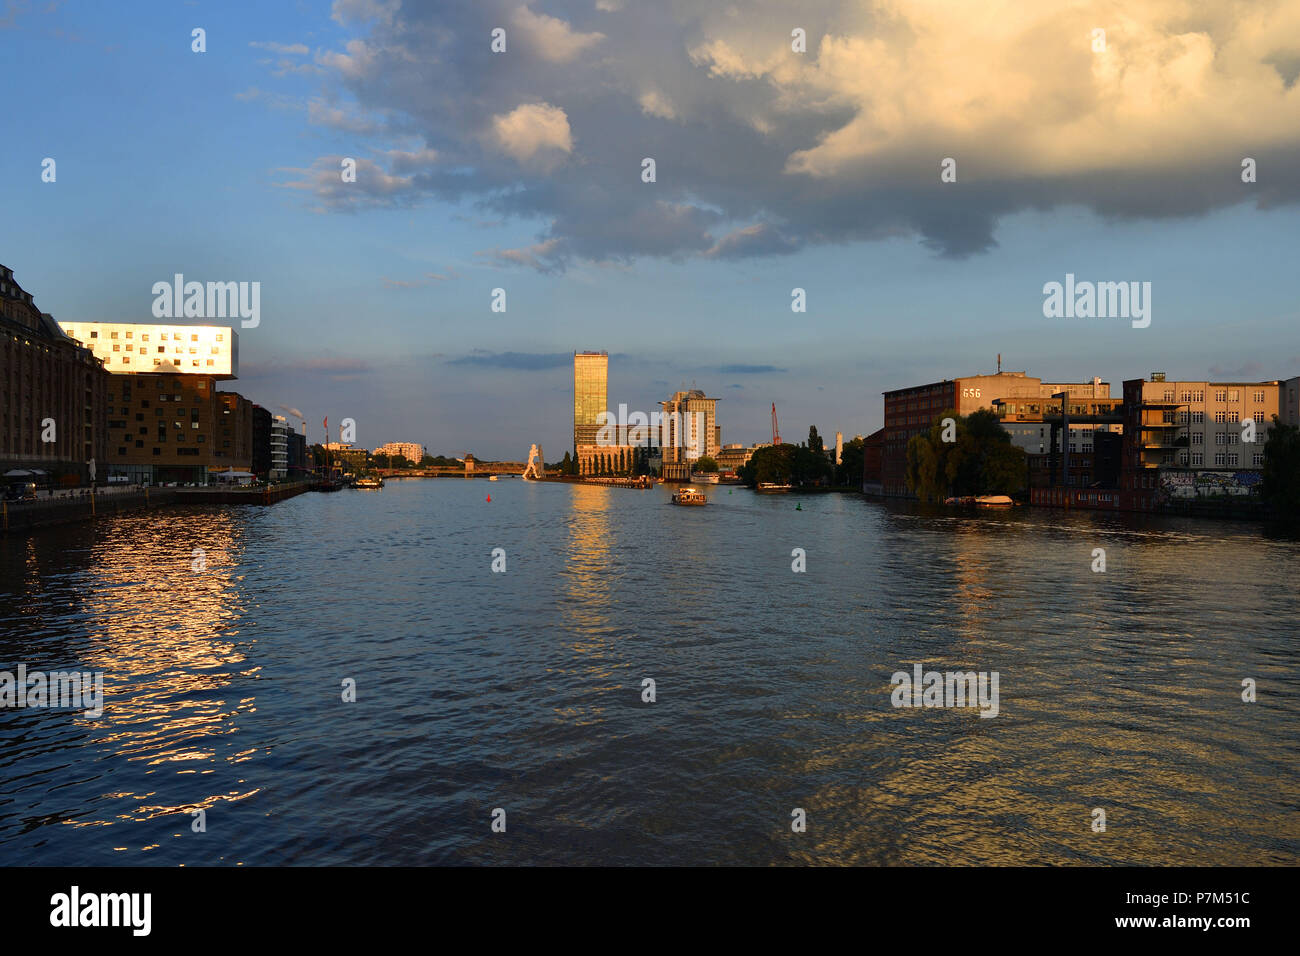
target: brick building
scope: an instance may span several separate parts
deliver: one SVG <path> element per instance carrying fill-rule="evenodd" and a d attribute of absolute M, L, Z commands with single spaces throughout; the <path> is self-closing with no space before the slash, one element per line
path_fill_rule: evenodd
<path fill-rule="evenodd" d="M 12 470 L 34 472 L 29 478 L 38 484 L 65 485 L 82 484 L 89 480 L 89 460 L 95 460 L 97 482 L 102 484 L 107 474 L 107 451 L 105 427 L 109 375 L 91 351 L 67 335 L 49 314 L 39 312 L 31 295 L 20 287 L 9 268 L 0 264 L 0 474 Z"/>

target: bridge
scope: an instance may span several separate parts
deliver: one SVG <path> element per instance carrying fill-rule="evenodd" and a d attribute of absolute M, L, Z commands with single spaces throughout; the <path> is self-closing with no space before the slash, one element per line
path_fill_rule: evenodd
<path fill-rule="evenodd" d="M 378 473 L 386 479 L 440 477 L 486 477 L 508 475 L 526 475 L 530 477 L 545 477 L 546 473 L 540 445 L 533 445 L 530 449 L 528 462 L 505 461 L 491 462 L 477 460 L 471 455 L 467 455 L 463 466 L 439 466 L 409 469 L 378 469 Z"/>

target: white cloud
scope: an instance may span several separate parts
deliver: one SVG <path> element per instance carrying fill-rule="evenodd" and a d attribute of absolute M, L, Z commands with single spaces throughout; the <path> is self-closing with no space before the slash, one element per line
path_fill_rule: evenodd
<path fill-rule="evenodd" d="M 564 110 L 546 103 L 521 105 L 509 113 L 495 116 L 492 120 L 492 136 L 500 149 L 521 164 L 532 164 L 548 169 L 558 164 L 573 150 L 572 136 L 568 118 Z"/>
<path fill-rule="evenodd" d="M 642 94 L 638 101 L 643 113 L 660 118 L 672 120 L 678 118 L 678 113 L 669 99 L 658 91 L 652 89 Z"/>
<path fill-rule="evenodd" d="M 604 35 L 598 32 L 586 33 L 575 32 L 567 22 L 548 15 L 535 13 L 526 6 L 522 6 L 516 10 L 512 20 L 513 29 L 522 35 L 528 48 L 547 61 L 554 63 L 568 63 L 583 51 L 605 39 Z"/>

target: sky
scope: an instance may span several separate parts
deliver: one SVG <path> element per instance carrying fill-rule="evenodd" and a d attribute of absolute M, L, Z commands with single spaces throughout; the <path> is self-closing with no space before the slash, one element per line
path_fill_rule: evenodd
<path fill-rule="evenodd" d="M 41 309 L 61 321 L 152 321 L 153 283 L 172 280 L 261 282 L 261 324 L 241 331 L 238 391 L 270 409 L 302 409 L 314 442 L 323 420 L 355 419 L 359 445 L 416 440 L 435 453 L 521 460 L 535 441 L 556 461 L 572 443 L 572 352 L 608 350 L 610 406 L 649 411 L 682 387 L 717 396 L 724 443 L 768 440 L 775 401 L 784 438 L 868 434 L 881 425 L 883 391 L 1003 367 L 1055 381 L 1122 380 L 1164 370 L 1171 379 L 1276 379 L 1300 374 L 1296 252 L 1300 235 L 1300 1 L 984 2 L 972 17 L 944 1 L 368 0 L 92 3 L 0 0 L 0 72 L 8 121 L 0 163 L 0 258 Z M 1076 280 L 1151 283 L 1151 320 L 1044 317 L 1044 284 Z M 806 312 L 791 311 L 793 289 L 804 289 Z M 492 311 L 493 289 L 505 289 L 505 312 Z M 44 159 L 55 159 L 55 181 L 42 181 Z M 344 158 L 357 163 L 354 183 L 341 175 Z M 1254 159 L 1255 182 L 1243 182 L 1244 159 Z M 955 182 L 942 177 L 944 159 L 955 159 Z"/>

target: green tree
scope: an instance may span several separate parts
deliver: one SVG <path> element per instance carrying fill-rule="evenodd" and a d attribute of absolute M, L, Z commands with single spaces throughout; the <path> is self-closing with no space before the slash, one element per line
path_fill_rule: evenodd
<path fill-rule="evenodd" d="M 795 445 L 783 444 L 779 446 L 766 446 L 755 450 L 748 463 L 738 470 L 738 475 L 748 487 L 753 488 L 759 483 L 793 483 Z"/>
<path fill-rule="evenodd" d="M 704 455 L 694 461 L 692 471 L 699 472 L 709 473 L 718 471 L 718 466 L 716 460 L 710 456 Z"/>
<path fill-rule="evenodd" d="M 1289 524 L 1300 524 L 1300 427 L 1282 423 L 1275 415 L 1264 449 L 1262 496 L 1278 519 Z"/>
<path fill-rule="evenodd" d="M 1021 491 L 1028 483 L 1025 451 L 1011 444 L 1010 436 L 1002 427 L 995 413 L 982 409 L 962 418 L 950 409 L 938 416 L 927 432 L 912 437 L 907 447 L 907 486 L 922 501 L 941 502 L 947 497 L 1013 493 Z M 944 419 L 953 418 L 952 441 L 944 441 Z"/>

